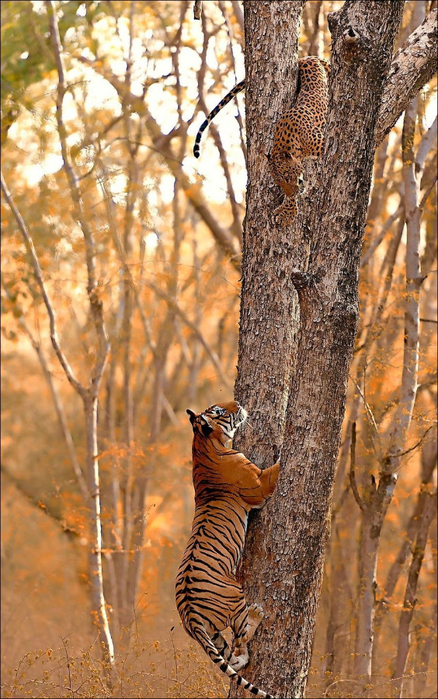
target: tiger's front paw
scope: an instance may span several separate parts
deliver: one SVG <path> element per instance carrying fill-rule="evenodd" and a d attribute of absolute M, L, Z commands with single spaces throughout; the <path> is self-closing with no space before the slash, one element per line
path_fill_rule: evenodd
<path fill-rule="evenodd" d="M 261 622 L 264 616 L 263 608 L 259 604 L 254 603 L 249 607 L 248 612 L 248 641 L 252 639 L 257 628 Z"/>

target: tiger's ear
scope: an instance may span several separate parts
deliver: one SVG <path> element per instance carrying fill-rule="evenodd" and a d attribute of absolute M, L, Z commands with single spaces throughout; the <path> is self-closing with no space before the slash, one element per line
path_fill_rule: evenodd
<path fill-rule="evenodd" d="M 208 437 L 209 435 L 213 430 L 213 429 L 208 422 L 202 415 L 201 417 L 201 425 L 202 431 L 205 437 Z"/>
<path fill-rule="evenodd" d="M 186 409 L 186 412 L 189 416 L 190 421 L 192 425 L 196 417 L 196 415 L 192 410 L 188 409 Z"/>

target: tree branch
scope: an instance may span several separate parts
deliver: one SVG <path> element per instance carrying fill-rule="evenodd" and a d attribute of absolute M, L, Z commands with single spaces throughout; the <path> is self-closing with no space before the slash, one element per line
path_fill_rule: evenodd
<path fill-rule="evenodd" d="M 435 424 L 429 426 L 421 437 L 416 444 L 409 448 L 403 451 L 396 452 L 387 454 L 387 458 L 400 458 L 417 449 L 423 442 L 430 430 L 437 428 Z"/>
<path fill-rule="evenodd" d="M 402 138 L 402 147 L 404 198 L 407 230 L 405 286 L 406 295 L 404 319 L 404 337 L 403 364 L 400 393 L 400 398 L 389 433 L 389 447 L 383 463 L 383 472 L 394 473 L 400 465 L 400 459 L 403 451 L 412 417 L 418 383 L 419 341 L 419 292 L 421 276 L 420 258 L 419 254 L 420 238 L 421 211 L 418 206 L 419 194 L 419 178 L 415 171 L 414 139 L 418 105 L 417 97 L 409 105 L 405 113 Z"/>
<path fill-rule="evenodd" d="M 126 86 L 124 82 L 113 75 L 99 68 L 96 62 L 84 57 L 79 57 L 78 60 L 92 67 L 110 83 L 117 91 L 122 101 L 130 105 L 140 116 L 144 121 L 152 141 L 153 146 L 164 159 L 169 169 L 178 180 L 187 198 L 195 210 L 210 230 L 218 245 L 226 254 L 237 271 L 241 271 L 240 256 L 240 250 L 231 234 L 218 223 L 217 217 L 212 214 L 205 201 L 199 184 L 190 180 L 183 170 L 181 160 L 176 157 L 171 147 L 169 134 L 164 136 L 158 124 L 148 110 L 143 98 L 131 93 L 127 94 Z"/>
<path fill-rule="evenodd" d="M 55 314 L 50 300 L 47 293 L 38 258 L 32 238 L 20 213 L 15 204 L 7 186 L 2 173 L 1 176 L 1 188 L 7 202 L 17 222 L 20 231 L 24 239 L 27 250 L 30 256 L 35 275 L 39 286 L 42 297 L 48 313 L 50 325 L 50 335 L 52 344 L 57 357 L 70 383 L 81 396 L 85 394 L 85 389 L 76 378 L 72 369 L 60 346 L 56 326 Z"/>
<path fill-rule="evenodd" d="M 405 671 L 406 662 L 411 645 L 410 640 L 410 626 L 417 600 L 416 597 L 418 582 L 426 547 L 429 528 L 436 515 L 437 491 L 433 493 L 427 493 L 422 519 L 419 526 L 411 564 L 409 570 L 402 610 L 400 615 L 397 653 L 393 675 L 393 677 L 396 681 L 396 691 L 395 696 L 400 698 L 402 691 L 403 679 L 403 675 Z"/>
<path fill-rule="evenodd" d="M 242 31 L 244 30 L 244 17 L 242 9 L 240 5 L 239 0 L 231 0 L 231 2 L 237 20 Z"/>
<path fill-rule="evenodd" d="M 58 392 L 44 352 L 40 342 L 36 340 L 32 332 L 25 319 L 24 314 L 21 308 L 16 306 L 16 309 L 19 314 L 18 324 L 21 326 L 29 338 L 30 342 L 38 357 L 45 377 L 49 386 L 53 398 L 55 409 L 73 469 L 85 503 L 90 505 L 90 494 L 78 460 L 72 436 L 62 402 Z M 3 282 L 3 288 L 8 299 L 12 301 L 11 294 Z"/>
<path fill-rule="evenodd" d="M 76 537 L 83 536 L 80 532 L 72 528 L 67 524 L 65 519 L 55 511 L 46 503 L 28 491 L 19 478 L 17 478 L 2 462 L 1 467 L 1 472 L 17 489 L 27 500 L 30 504 L 45 514 L 59 527 L 61 527 L 63 532 Z"/>
<path fill-rule="evenodd" d="M 436 6 L 427 16 L 423 22 L 410 35 L 407 40 L 394 56 L 384 91 L 378 117 L 376 131 L 376 143 L 379 144 L 394 125 L 407 106 L 421 89 L 432 77 L 436 71 L 437 14 Z"/>
<path fill-rule="evenodd" d="M 418 147 L 415 162 L 415 168 L 416 174 L 423 173 L 426 160 L 429 152 L 436 142 L 437 136 L 437 117 L 435 117 L 434 121 L 422 138 Z"/>
<path fill-rule="evenodd" d="M 193 15 L 195 20 L 200 20 L 202 16 L 202 0 L 195 0 L 193 10 Z"/>
<path fill-rule="evenodd" d="M 170 295 L 153 283 L 149 281 L 144 282 L 161 298 L 166 301 L 171 308 L 173 308 L 187 326 L 194 332 L 210 358 L 217 371 L 220 378 L 226 387 L 231 390 L 232 386 L 231 382 L 226 376 L 224 372 L 220 361 L 215 351 L 211 349 L 198 327 L 191 321 L 187 315 Z"/>
<path fill-rule="evenodd" d="M 94 235 L 83 210 L 81 196 L 77 178 L 69 161 L 67 141 L 67 133 L 63 116 L 63 101 L 67 89 L 60 36 L 58 26 L 56 10 L 52 0 L 47 0 L 46 5 L 50 22 L 50 29 L 58 76 L 58 83 L 56 95 L 56 116 L 64 169 L 66 173 L 72 198 L 75 217 L 79 221 L 84 237 L 88 278 L 87 291 L 95 329 L 98 339 L 98 349 L 90 381 L 90 389 L 96 396 L 109 353 L 109 344 L 103 319 L 102 303 L 99 297 L 98 286 L 96 276 Z"/>
<path fill-rule="evenodd" d="M 351 488 L 356 501 L 361 511 L 365 513 L 366 510 L 365 505 L 359 493 L 357 485 L 355 473 L 356 453 L 356 422 L 352 422 L 351 429 L 351 435 L 350 458 L 350 467 L 349 476 Z"/>

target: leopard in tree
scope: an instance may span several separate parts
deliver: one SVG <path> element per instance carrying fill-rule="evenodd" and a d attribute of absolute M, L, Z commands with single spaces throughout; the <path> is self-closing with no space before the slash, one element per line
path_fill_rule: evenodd
<path fill-rule="evenodd" d="M 299 92 L 294 106 L 280 117 L 275 127 L 273 149 L 268 157 L 270 171 L 275 183 L 282 188 L 286 196 L 283 202 L 275 211 L 279 225 L 286 225 L 292 221 L 297 212 L 296 198 L 302 183 L 302 161 L 309 157 L 319 157 L 322 153 L 324 134 L 328 103 L 328 78 L 330 71 L 330 64 L 327 60 L 310 56 L 299 60 Z M 208 116 L 199 129 L 195 141 L 193 152 L 197 159 L 200 154 L 200 144 L 203 133 L 217 113 L 240 92 L 245 89 L 245 79 L 234 87 L 219 103 Z"/>
<path fill-rule="evenodd" d="M 286 195 L 284 201 L 275 211 L 279 224 L 285 225 L 291 222 L 297 213 L 296 199 L 302 182 L 302 161 L 309 157 L 320 157 L 322 153 L 328 102 L 328 78 L 330 71 L 329 61 L 313 57 L 299 59 L 299 90 L 297 99 L 293 107 L 282 115 L 275 126 L 273 147 L 269 159 L 269 167 L 275 183 L 282 188 Z"/>

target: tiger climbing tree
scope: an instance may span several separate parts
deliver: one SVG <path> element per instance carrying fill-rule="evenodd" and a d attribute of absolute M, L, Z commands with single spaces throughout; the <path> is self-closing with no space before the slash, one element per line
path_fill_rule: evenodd
<path fill-rule="evenodd" d="M 282 460 L 277 491 L 263 510 L 252 517 L 240 573 L 249 601 L 256 600 L 264 605 L 265 618 L 251 644 L 249 665 L 243 671 L 246 678 L 266 691 L 281 697 L 304 697 L 321 586 L 325 545 L 329 531 L 331 497 L 358 317 L 358 277 L 363 234 L 370 191 L 375 149 L 434 71 L 432 42 L 436 36 L 436 7 L 432 4 L 425 26 L 393 56 L 394 45 L 402 20 L 404 0 L 346 0 L 341 9 L 328 15 L 332 44 L 324 56 L 331 61 L 328 112 L 322 158 L 304 165 L 305 188 L 298 198 L 298 212 L 292 223 L 281 227 L 274 214 L 282 194 L 273 182 L 266 155 L 271 151 L 275 124 L 293 101 L 297 80 L 299 29 L 304 0 L 245 0 L 246 115 L 248 150 L 247 210 L 244 231 L 240 328 L 236 397 L 249 411 L 252 428 L 236 438 L 236 447 L 261 467 Z M 381 474 L 382 487 L 392 485 L 392 474 Z M 232 683 L 229 697 L 243 696 L 243 692 Z M 417 48 L 416 60 L 409 60 L 414 42 Z"/>

